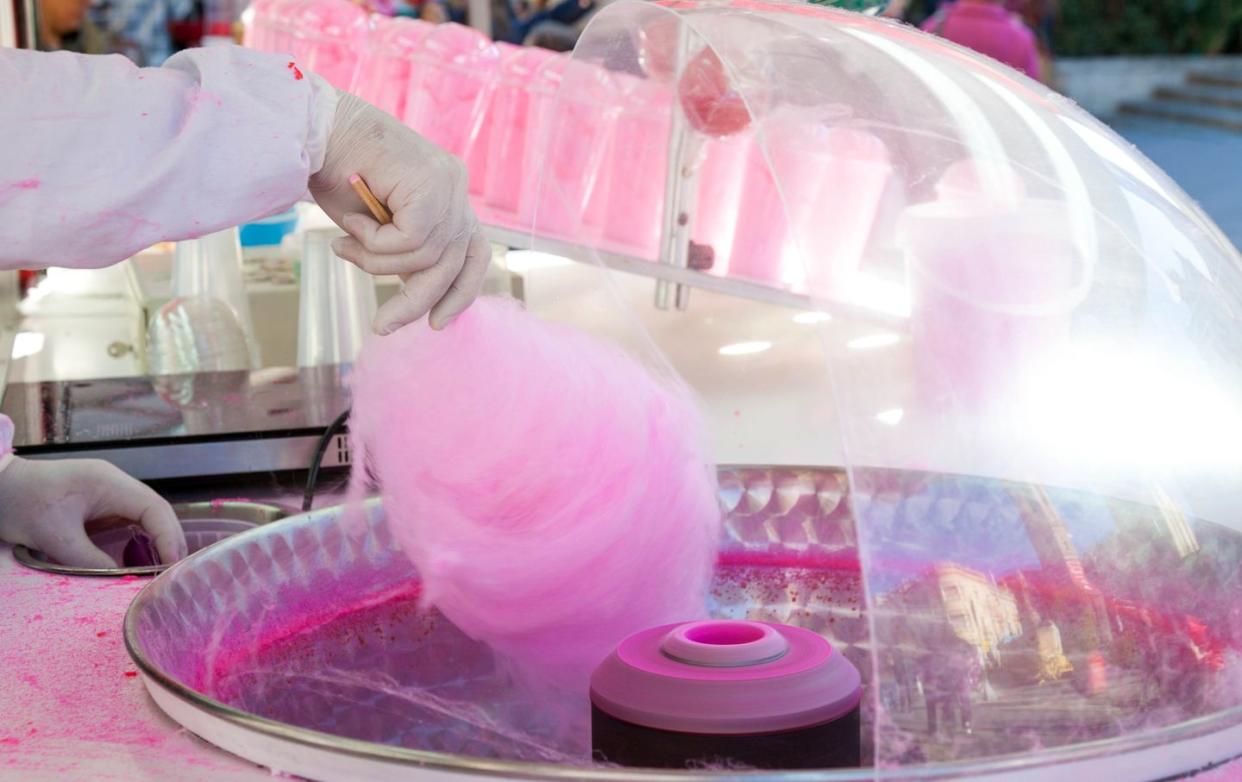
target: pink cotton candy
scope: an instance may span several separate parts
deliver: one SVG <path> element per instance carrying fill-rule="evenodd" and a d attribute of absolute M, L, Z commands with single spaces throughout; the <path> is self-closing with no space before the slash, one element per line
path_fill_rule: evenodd
<path fill-rule="evenodd" d="M 695 403 L 685 387 L 661 381 L 625 352 L 571 328 L 541 321 L 510 301 L 483 298 L 442 332 L 432 332 L 424 321 L 367 343 L 355 367 L 351 428 L 355 454 L 362 454 L 381 489 L 391 529 L 423 576 L 426 599 L 470 636 L 484 641 L 527 673 L 534 671 L 584 694 L 590 670 L 625 636 L 650 626 L 702 617 L 720 528 L 713 470 L 704 446 L 705 432 Z"/>

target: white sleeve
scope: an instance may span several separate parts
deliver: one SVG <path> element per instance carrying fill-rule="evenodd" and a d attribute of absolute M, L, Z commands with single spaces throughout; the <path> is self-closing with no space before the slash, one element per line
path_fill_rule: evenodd
<path fill-rule="evenodd" d="M 283 56 L 225 46 L 181 52 L 160 68 L 139 68 L 121 56 L 93 56 L 0 49 L 0 268 L 100 267 L 121 261 L 155 242 L 195 237 L 286 209 L 306 194 L 308 178 L 321 167 L 337 103 L 336 91 Z"/>

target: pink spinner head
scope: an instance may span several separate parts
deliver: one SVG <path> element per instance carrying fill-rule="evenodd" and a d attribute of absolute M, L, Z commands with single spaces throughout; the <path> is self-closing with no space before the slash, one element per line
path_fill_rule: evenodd
<path fill-rule="evenodd" d="M 755 734 L 794 730 L 831 722 L 852 713 L 861 700 L 861 678 L 858 670 L 823 637 L 811 631 L 786 625 L 749 621 L 715 620 L 661 626 L 630 635 L 595 671 L 591 681 L 591 700 L 595 707 L 617 719 L 647 728 L 685 733 L 725 735 Z"/>

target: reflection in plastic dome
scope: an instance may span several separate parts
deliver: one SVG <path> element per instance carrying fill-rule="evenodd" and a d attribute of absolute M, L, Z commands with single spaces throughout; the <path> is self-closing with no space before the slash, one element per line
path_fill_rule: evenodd
<path fill-rule="evenodd" d="M 760 568 L 744 578 L 722 578 L 716 609 L 810 626 L 842 644 L 868 680 L 867 736 L 876 766 L 977 759 L 1107 739 L 1167 742 L 1146 732 L 1214 714 L 1213 730 L 1235 725 L 1242 700 L 1238 521 L 1232 512 L 1242 501 L 1241 269 L 1238 253 L 1180 189 L 1125 142 L 1068 101 L 1006 68 L 897 24 L 829 9 L 773 2 L 621 3 L 588 28 L 566 70 L 561 94 L 601 72 L 652 82 L 669 141 L 657 162 L 632 169 L 633 178 L 669 179 L 658 265 L 636 269 L 606 227 L 617 206 L 591 210 L 589 199 L 540 183 L 581 219 L 577 244 L 607 248 L 599 263 L 660 278 L 659 283 L 615 273 L 604 290 L 590 270 L 527 275 L 530 309 L 617 337 L 692 383 L 713 417 L 720 464 L 842 466 L 843 470 L 739 471 L 722 567 Z M 615 95 L 610 145 L 623 143 L 625 117 L 640 106 Z M 862 602 L 822 584 L 848 584 L 861 564 Z M 1224 740 L 1201 760 L 1233 754 Z M 552 236 L 535 217 L 533 236 Z"/>
<path fill-rule="evenodd" d="M 568 62 L 504 59 L 460 29 L 436 45 L 497 72 L 496 106 L 526 122 L 523 138 L 494 134 L 481 196 L 492 213 L 522 224 L 535 252 L 518 259 L 529 310 L 611 338 L 696 389 L 713 428 L 716 461 L 719 473 L 726 532 L 710 606 L 714 615 L 795 623 L 826 635 L 863 671 L 865 768 L 835 778 L 939 778 L 975 774 L 1152 779 L 1181 775 L 1237 755 L 1242 724 L 1242 525 L 1233 510 L 1242 506 L 1242 258 L 1177 186 L 1117 136 L 1065 99 L 985 58 L 895 23 L 820 6 L 757 0 L 617 2 L 595 17 Z M 410 749 L 519 760 L 578 762 L 541 737 L 538 705 L 508 700 L 488 651 L 417 607 L 412 571 L 382 528 L 308 523 L 254 539 L 271 550 L 251 561 L 240 546 L 169 575 L 194 582 L 145 592 L 152 658 L 230 705 L 306 728 Z M 311 616 L 325 594 L 357 594 L 364 607 L 306 632 L 292 605 Z M 471 102 L 488 98 L 474 71 L 450 79 Z M 468 157 L 484 147 L 452 121 L 442 128 Z M 589 774 L 590 769 L 501 768 L 516 775 Z M 189 596 L 211 593 L 226 626 Z M 202 665 L 201 646 L 237 653 Z"/>

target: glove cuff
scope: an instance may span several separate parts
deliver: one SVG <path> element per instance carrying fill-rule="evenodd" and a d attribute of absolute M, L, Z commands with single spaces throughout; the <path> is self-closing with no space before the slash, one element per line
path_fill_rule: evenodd
<path fill-rule="evenodd" d="M 324 164 L 330 137 L 335 124 L 340 98 L 338 91 L 319 75 L 308 74 L 311 84 L 310 126 L 307 138 L 306 151 L 311 176 L 319 172 Z"/>

